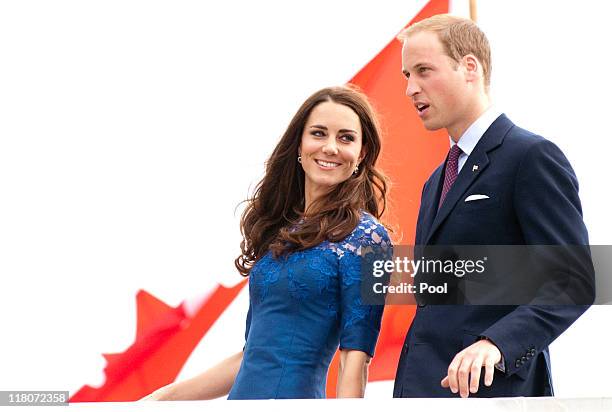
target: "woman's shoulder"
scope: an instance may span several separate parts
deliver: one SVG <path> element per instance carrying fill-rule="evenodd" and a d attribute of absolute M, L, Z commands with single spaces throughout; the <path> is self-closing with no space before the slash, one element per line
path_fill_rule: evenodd
<path fill-rule="evenodd" d="M 379 220 L 366 211 L 361 211 L 359 221 L 352 233 L 344 240 L 356 246 L 364 246 L 368 245 L 373 246 L 377 245 L 380 246 L 391 246 L 390 238 L 386 228 Z"/>
<path fill-rule="evenodd" d="M 360 216 L 359 223 L 362 224 L 368 224 L 372 225 L 381 226 L 384 228 L 384 226 L 378 219 L 368 212 L 364 210 L 360 210 Z"/>

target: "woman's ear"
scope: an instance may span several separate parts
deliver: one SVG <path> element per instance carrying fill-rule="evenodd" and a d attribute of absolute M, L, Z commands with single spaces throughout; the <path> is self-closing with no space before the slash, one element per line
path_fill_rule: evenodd
<path fill-rule="evenodd" d="M 358 159 L 358 163 L 361 163 L 366 156 L 367 155 L 367 151 L 364 146 L 364 148 L 362 148 L 360 155 Z"/>

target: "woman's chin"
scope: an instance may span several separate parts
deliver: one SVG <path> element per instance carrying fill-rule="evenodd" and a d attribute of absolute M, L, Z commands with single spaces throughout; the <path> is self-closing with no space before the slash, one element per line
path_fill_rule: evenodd
<path fill-rule="evenodd" d="M 322 192 L 326 192 L 333 189 L 333 188 L 347 180 L 345 179 L 341 179 L 337 178 L 335 179 L 318 179 L 314 181 L 313 182 L 318 189 Z"/>

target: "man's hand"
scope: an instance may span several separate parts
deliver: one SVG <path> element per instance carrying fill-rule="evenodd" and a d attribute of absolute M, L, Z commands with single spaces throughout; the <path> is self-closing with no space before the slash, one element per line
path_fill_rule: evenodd
<path fill-rule="evenodd" d="M 461 397 L 465 398 L 468 397 L 470 392 L 475 394 L 478 390 L 482 367 L 485 366 L 485 377 L 484 382 L 486 386 L 490 386 L 493 381 L 495 364 L 501 360 L 501 352 L 491 341 L 484 339 L 469 346 L 457 354 L 449 366 L 447 375 L 441 382 L 441 386 L 445 388 L 450 388 L 453 393 L 459 392 Z"/>

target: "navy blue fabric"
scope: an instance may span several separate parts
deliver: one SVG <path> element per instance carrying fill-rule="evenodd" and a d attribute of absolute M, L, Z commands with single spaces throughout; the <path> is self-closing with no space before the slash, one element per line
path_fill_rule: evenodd
<path fill-rule="evenodd" d="M 468 158 L 439 211 L 437 207 L 442 185 L 444 164 L 437 168 L 424 185 L 416 232 L 416 245 L 588 245 L 588 234 L 583 221 L 576 176 L 568 161 L 559 148 L 549 141 L 514 125 L 505 115 L 501 115 L 491 125 Z M 482 337 L 487 337 L 496 344 L 504 356 L 505 372 L 495 371 L 493 386 L 485 387 L 481 382 L 476 397 L 519 396 L 545 396 L 553 394 L 548 346 L 586 310 L 589 306 L 484 306 L 429 305 L 418 307 L 412 324 L 406 336 L 395 380 L 394 397 L 458 397 L 439 383 L 447 373 L 448 366 L 456 354 Z M 474 194 L 486 194 L 488 199 L 466 202 L 465 198 Z M 594 294 L 594 273 L 582 274 Z"/>
<path fill-rule="evenodd" d="M 360 350 L 373 356 L 384 306 L 363 305 L 361 298 L 361 259 L 383 250 L 393 253 L 386 229 L 370 215 L 364 212 L 357 227 L 346 239 L 337 243 L 326 241 L 312 248 L 275 259 L 269 252 L 258 261 L 250 272 L 249 287 L 250 305 L 247 318 L 243 362 L 227 399 L 321 398 L 325 397 L 326 378 L 329 365 L 337 348 Z"/>

